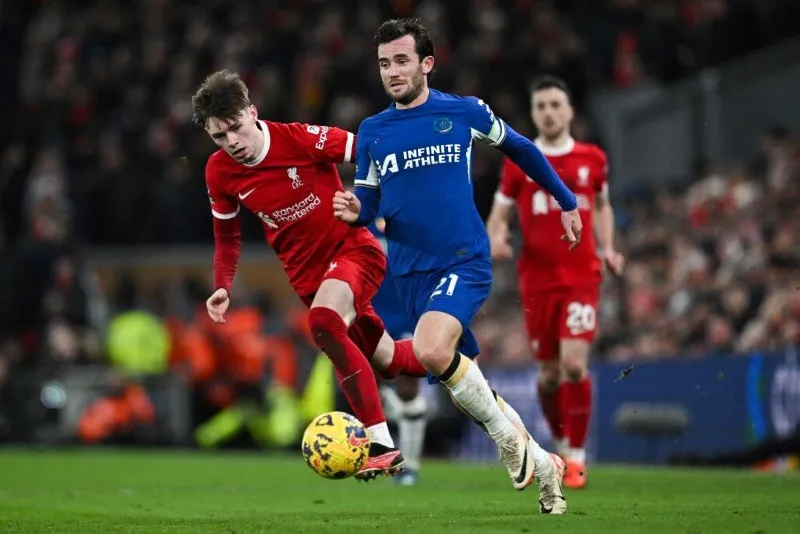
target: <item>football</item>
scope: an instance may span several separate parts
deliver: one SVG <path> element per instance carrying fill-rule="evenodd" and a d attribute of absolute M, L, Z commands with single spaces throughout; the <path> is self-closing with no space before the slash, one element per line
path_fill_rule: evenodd
<path fill-rule="evenodd" d="M 308 426 L 304 433 L 302 441 L 302 453 L 308 466 L 322 477 L 332 479 L 345 479 L 357 473 L 362 467 L 368 458 L 370 442 L 364 425 L 355 417 L 347 413 L 335 411 L 318 415 Z"/>

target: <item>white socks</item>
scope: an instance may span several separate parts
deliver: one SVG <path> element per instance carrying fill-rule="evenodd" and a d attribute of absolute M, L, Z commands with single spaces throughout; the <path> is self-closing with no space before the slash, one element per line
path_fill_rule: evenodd
<path fill-rule="evenodd" d="M 391 448 L 395 448 L 395 446 L 391 436 L 386 421 L 371 426 L 366 429 L 370 442 L 379 444 Z"/>
<path fill-rule="evenodd" d="M 508 418 L 504 415 L 495 399 L 492 391 L 477 365 L 464 356 L 460 356 L 461 360 L 455 373 L 442 383 L 465 412 L 476 421 L 482 424 L 490 436 L 494 439 L 499 436 L 515 430 Z"/>

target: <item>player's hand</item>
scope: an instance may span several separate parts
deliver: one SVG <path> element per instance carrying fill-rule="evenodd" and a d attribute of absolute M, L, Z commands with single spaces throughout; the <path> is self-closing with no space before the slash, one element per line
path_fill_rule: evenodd
<path fill-rule="evenodd" d="M 625 259 L 623 255 L 613 249 L 608 249 L 603 251 L 603 259 L 608 269 L 613 275 L 618 276 L 622 273 L 625 263 Z"/>
<path fill-rule="evenodd" d="M 355 194 L 349 191 L 342 192 L 336 191 L 333 200 L 334 216 L 338 219 L 349 224 L 351 224 L 357 221 L 361 208 L 361 203 Z"/>
<path fill-rule="evenodd" d="M 490 247 L 492 259 L 501 260 L 508 260 L 513 258 L 513 249 L 509 241 L 509 236 L 496 235 L 490 237 Z"/>
<path fill-rule="evenodd" d="M 218 288 L 208 299 L 206 303 L 209 316 L 216 323 L 226 323 L 225 315 L 230 305 L 230 298 L 227 290 L 223 288 Z"/>
<path fill-rule="evenodd" d="M 570 250 L 572 250 L 579 245 L 583 227 L 581 218 L 577 208 L 567 212 L 562 212 L 561 219 L 562 225 L 566 233 L 562 236 L 561 240 L 570 243 Z"/>

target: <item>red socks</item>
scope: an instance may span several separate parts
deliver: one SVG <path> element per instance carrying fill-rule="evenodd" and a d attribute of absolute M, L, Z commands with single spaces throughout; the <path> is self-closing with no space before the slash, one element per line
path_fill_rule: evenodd
<path fill-rule="evenodd" d="M 563 386 L 547 387 L 539 382 L 538 387 L 539 400 L 544 415 L 549 425 L 553 439 L 560 440 L 565 436 L 564 432 L 562 412 L 561 394 Z"/>
<path fill-rule="evenodd" d="M 570 448 L 583 448 L 588 434 L 591 411 L 592 392 L 591 383 L 588 377 L 578 381 L 566 381 L 560 385 L 561 408 L 565 430 L 565 434 L 569 441 Z"/>
<path fill-rule="evenodd" d="M 413 350 L 412 340 L 408 339 L 395 342 L 393 359 L 389 367 L 379 373 L 383 379 L 392 379 L 399 375 L 414 377 L 425 377 L 428 373 L 416 357 Z"/>
<path fill-rule="evenodd" d="M 308 318 L 310 330 L 315 343 L 328 356 L 334 367 L 337 379 L 346 398 L 357 418 L 367 427 L 386 421 L 381 403 L 377 383 L 368 359 L 348 336 L 348 328 L 340 316 L 333 310 L 322 307 L 310 309 Z"/>

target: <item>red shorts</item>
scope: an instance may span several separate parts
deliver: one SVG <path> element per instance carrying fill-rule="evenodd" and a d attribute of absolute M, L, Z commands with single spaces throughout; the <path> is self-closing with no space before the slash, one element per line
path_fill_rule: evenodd
<path fill-rule="evenodd" d="M 523 293 L 522 302 L 526 326 L 534 358 L 540 361 L 547 361 L 559 358 L 560 341 L 564 339 L 577 339 L 592 343 L 595 337 L 597 321 L 597 306 L 599 299 L 599 286 L 592 284 L 561 289 Z"/>
<path fill-rule="evenodd" d="M 377 240 L 373 238 L 368 240 L 358 239 L 348 239 L 338 248 L 321 280 L 320 285 L 327 279 L 333 279 L 342 281 L 348 284 L 354 296 L 354 305 L 357 317 L 368 313 L 375 314 L 371 302 L 383 282 L 386 270 L 386 258 Z M 310 307 L 316 294 L 312 294 L 301 297 L 306 306 Z"/>

